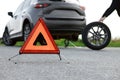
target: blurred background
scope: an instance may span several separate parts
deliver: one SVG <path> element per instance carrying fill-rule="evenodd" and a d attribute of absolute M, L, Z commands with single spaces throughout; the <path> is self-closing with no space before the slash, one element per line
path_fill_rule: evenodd
<path fill-rule="evenodd" d="M 87 24 L 88 24 L 95 21 L 98 21 L 103 14 L 105 10 L 109 7 L 112 1 L 113 0 L 79 0 L 79 3 L 77 4 L 81 4 L 80 5 L 85 7 L 85 9 Z M 6 13 L 10 11 L 15 12 L 15 10 L 16 10 L 18 6 L 23 0 L 2 0 L 0 3 L 0 37 L 2 37 L 5 26 L 8 21 L 9 21 L 10 17 L 11 16 L 6 15 L 8 14 Z M 104 22 L 107 26 L 108 24 L 109 29 L 110 28 L 112 36 L 112 39 L 119 39 L 120 37 L 120 18 L 117 14 L 115 10 L 111 15 L 107 18 L 106 19 Z M 70 1 L 72 0 L 67 0 Z"/>

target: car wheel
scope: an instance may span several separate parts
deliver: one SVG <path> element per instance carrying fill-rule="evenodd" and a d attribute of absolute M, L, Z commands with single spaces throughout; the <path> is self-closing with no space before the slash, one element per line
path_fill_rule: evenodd
<path fill-rule="evenodd" d="M 24 41 L 26 41 L 28 36 L 29 36 L 29 35 L 31 31 L 30 24 L 28 23 L 26 24 L 24 24 L 23 31 L 23 37 Z"/>
<path fill-rule="evenodd" d="M 108 26 L 103 23 L 99 22 L 93 22 L 89 24 L 88 24 L 84 30 L 82 34 L 82 39 L 85 45 L 91 49 L 95 50 L 99 50 L 104 48 L 110 43 L 111 37 L 111 33 L 108 27 L 106 27 Z"/>
<path fill-rule="evenodd" d="M 7 46 L 12 46 L 16 44 L 16 41 L 11 40 L 7 29 L 6 28 L 3 34 L 3 38 L 1 39 L 3 39 L 3 43 Z"/>

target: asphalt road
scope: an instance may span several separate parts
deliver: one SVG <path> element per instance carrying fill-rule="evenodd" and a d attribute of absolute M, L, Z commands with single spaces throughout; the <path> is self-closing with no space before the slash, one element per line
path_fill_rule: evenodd
<path fill-rule="evenodd" d="M 18 56 L 14 58 L 10 61 L 8 59 L 13 56 L 19 53 L 19 51 L 20 47 L 12 47 L 0 46 L 0 80 L 120 80 L 120 48 L 106 48 L 102 50 L 98 51 L 94 51 L 87 48 L 60 48 L 61 55 L 62 57 L 62 61 L 60 61 L 58 55 L 40 54 L 32 54 L 34 55 L 29 54 L 25 55 L 23 54 Z M 17 62 L 17 64 L 14 63 Z"/>

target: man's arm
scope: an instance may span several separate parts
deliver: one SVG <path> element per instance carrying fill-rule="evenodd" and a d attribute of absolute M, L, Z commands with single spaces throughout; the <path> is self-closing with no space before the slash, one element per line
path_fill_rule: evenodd
<path fill-rule="evenodd" d="M 103 22 L 103 20 L 111 14 L 116 8 L 116 0 L 113 0 L 109 8 L 108 8 L 100 19 L 99 21 Z"/>

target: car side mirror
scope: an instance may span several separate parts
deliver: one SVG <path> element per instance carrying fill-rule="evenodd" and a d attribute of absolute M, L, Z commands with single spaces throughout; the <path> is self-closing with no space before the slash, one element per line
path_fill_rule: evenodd
<path fill-rule="evenodd" d="M 13 12 L 8 12 L 8 15 L 12 17 L 13 17 Z"/>

